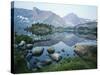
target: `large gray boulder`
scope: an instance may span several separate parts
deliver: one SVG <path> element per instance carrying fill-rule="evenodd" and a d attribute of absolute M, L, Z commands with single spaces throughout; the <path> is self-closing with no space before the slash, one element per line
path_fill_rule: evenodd
<path fill-rule="evenodd" d="M 74 46 L 74 50 L 78 55 L 83 56 L 92 56 L 97 54 L 97 47 L 96 43 L 88 42 L 81 42 L 83 43 L 78 43 Z"/>
<path fill-rule="evenodd" d="M 33 56 L 41 56 L 43 53 L 44 49 L 41 47 L 36 47 L 32 49 L 32 52 Z"/>

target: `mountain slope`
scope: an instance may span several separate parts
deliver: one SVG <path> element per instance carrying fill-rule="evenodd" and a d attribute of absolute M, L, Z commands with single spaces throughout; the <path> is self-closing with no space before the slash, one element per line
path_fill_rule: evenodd
<path fill-rule="evenodd" d="M 67 25 L 66 24 L 65 22 L 61 17 L 50 11 L 46 11 L 38 9 L 39 8 L 34 7 L 33 10 L 33 23 L 38 23 L 36 22 L 43 23 L 50 24 L 56 27 L 63 26 Z"/>
<path fill-rule="evenodd" d="M 43 23 L 54 26 L 55 27 L 66 27 L 70 26 L 70 27 L 85 23 L 90 22 L 90 20 L 88 19 L 84 19 L 77 16 L 76 14 L 72 13 L 69 14 L 64 17 L 63 18 L 56 14 L 50 11 L 41 10 L 35 7 L 34 6 L 33 10 L 31 10 L 20 8 L 12 8 L 11 11 L 12 15 L 11 16 L 12 20 L 14 16 L 14 27 L 16 32 L 23 32 L 26 27 L 28 26 L 28 27 L 35 23 L 39 23 L 37 22 L 42 23 Z"/>
<path fill-rule="evenodd" d="M 32 21 L 32 10 L 30 10 L 19 8 L 12 8 L 11 11 L 11 19 L 14 19 L 14 26 L 15 32 L 20 32 L 24 31 L 24 27 L 25 29 L 26 27 L 31 25 Z"/>
<path fill-rule="evenodd" d="M 66 23 L 71 25 L 74 26 L 79 24 L 87 22 L 86 21 L 86 20 L 77 16 L 76 14 L 72 13 L 71 13 L 67 15 L 62 18 L 66 21 Z"/>
<path fill-rule="evenodd" d="M 52 25 L 55 27 L 59 27 L 60 25 L 60 27 L 64 26 L 62 27 L 66 26 L 65 22 L 61 17 L 50 11 L 46 11 L 38 9 L 39 8 L 34 7 L 33 10 L 31 10 L 20 8 L 12 8 L 11 11 L 11 15 L 12 13 L 11 18 L 14 19 L 14 26 L 15 32 L 22 33 L 24 33 L 24 30 L 25 28 L 30 26 L 34 23 L 39 23 L 37 22 L 42 23 L 43 23 L 47 24 Z"/>

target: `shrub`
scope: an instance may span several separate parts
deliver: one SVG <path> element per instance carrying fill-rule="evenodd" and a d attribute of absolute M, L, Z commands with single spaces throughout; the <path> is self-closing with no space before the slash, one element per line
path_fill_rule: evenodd
<path fill-rule="evenodd" d="M 19 42 L 23 40 L 27 43 L 32 43 L 33 39 L 32 41 L 32 38 L 26 35 L 16 35 L 15 38 L 15 42 L 16 44 L 21 43 Z"/>

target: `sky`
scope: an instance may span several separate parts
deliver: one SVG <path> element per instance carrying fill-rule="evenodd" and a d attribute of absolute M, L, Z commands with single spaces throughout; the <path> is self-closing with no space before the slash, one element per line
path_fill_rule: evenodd
<path fill-rule="evenodd" d="M 81 18 L 90 19 L 94 20 L 97 19 L 97 7 L 95 6 L 81 5 L 74 5 L 70 4 L 72 5 L 68 4 L 57 4 L 49 3 L 45 3 L 41 2 L 43 3 L 37 2 L 32 2 L 28 1 L 30 2 L 26 1 L 28 2 L 24 1 L 15 1 L 14 3 L 14 7 L 17 8 L 31 9 L 32 11 L 33 7 L 36 7 L 40 9 L 41 10 L 51 11 L 62 17 L 63 17 L 69 14 L 69 13 L 73 13 L 80 17 Z"/>

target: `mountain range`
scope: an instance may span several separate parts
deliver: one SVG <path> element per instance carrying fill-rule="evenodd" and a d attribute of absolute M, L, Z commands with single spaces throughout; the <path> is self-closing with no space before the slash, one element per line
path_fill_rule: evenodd
<path fill-rule="evenodd" d="M 63 26 L 67 25 L 66 24 L 64 20 L 58 15 L 50 11 L 41 10 L 35 7 L 33 9 L 33 23 L 38 23 L 36 22 L 43 23 L 50 24 L 56 27 Z"/>
<path fill-rule="evenodd" d="M 16 30 L 24 28 L 28 26 L 31 26 L 33 22 L 34 23 L 38 23 L 36 22 L 48 24 L 50 25 L 53 25 L 55 27 L 62 27 L 75 26 L 79 24 L 88 23 L 86 22 L 91 22 L 91 20 L 87 19 L 81 18 L 75 14 L 74 13 L 70 13 L 67 15 L 63 17 L 60 17 L 60 16 L 56 14 L 51 11 L 41 10 L 35 7 L 34 6 L 33 10 L 31 10 L 20 8 L 13 8 L 11 9 L 11 13 L 15 15 L 10 16 L 15 18 L 14 19 L 15 30 L 18 29 Z"/>

